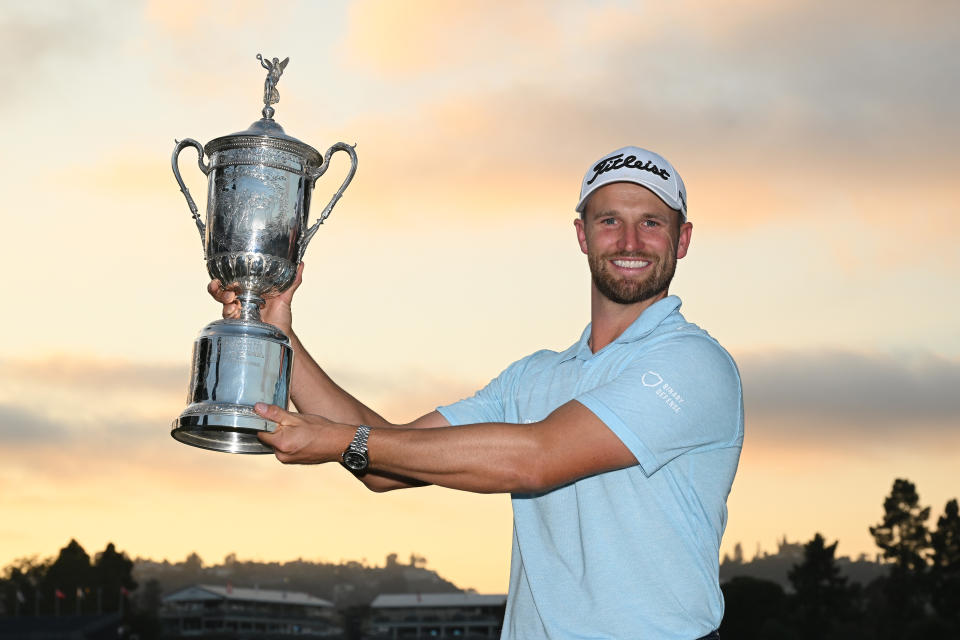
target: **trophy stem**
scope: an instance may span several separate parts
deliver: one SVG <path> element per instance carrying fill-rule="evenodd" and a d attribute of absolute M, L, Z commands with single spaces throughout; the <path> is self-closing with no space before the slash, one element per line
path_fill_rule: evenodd
<path fill-rule="evenodd" d="M 238 300 L 240 304 L 240 319 L 250 321 L 260 321 L 260 308 L 265 302 L 263 298 L 250 293 L 243 293 L 238 296 Z"/>

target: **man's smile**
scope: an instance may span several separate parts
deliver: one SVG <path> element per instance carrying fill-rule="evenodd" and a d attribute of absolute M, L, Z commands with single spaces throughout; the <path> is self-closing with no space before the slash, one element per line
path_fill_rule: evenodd
<path fill-rule="evenodd" d="M 651 262 L 635 258 L 617 258 L 610 261 L 616 266 L 625 269 L 641 269 L 649 265 Z"/>

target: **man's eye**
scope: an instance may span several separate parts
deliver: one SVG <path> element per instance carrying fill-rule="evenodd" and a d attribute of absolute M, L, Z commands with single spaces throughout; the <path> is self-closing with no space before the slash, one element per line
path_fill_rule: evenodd
<path fill-rule="evenodd" d="M 660 226 L 660 222 L 655 220 L 646 220 L 645 222 L 644 220 L 644 225 L 648 227 L 655 227 Z"/>
<path fill-rule="evenodd" d="M 608 225 L 610 225 L 615 224 L 616 220 L 617 219 L 611 218 L 605 218 L 601 220 L 601 224 Z"/>

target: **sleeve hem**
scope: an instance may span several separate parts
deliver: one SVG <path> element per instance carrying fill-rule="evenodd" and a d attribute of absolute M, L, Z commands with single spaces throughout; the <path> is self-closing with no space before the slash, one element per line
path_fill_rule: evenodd
<path fill-rule="evenodd" d="M 457 426 L 462 424 L 466 424 L 466 422 L 459 420 L 457 414 L 453 409 L 452 405 L 436 407 L 436 411 L 444 417 L 451 426 Z"/>
<path fill-rule="evenodd" d="M 589 392 L 576 398 L 576 400 L 596 415 L 623 443 L 631 452 L 637 460 L 643 472 L 648 477 L 659 468 L 655 458 L 651 452 L 629 427 L 603 402 Z"/>

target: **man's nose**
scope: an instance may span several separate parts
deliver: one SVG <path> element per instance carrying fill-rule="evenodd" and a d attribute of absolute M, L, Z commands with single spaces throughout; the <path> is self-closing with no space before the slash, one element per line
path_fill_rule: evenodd
<path fill-rule="evenodd" d="M 642 244 L 642 240 L 638 230 L 635 225 L 624 225 L 623 233 L 620 239 L 621 250 L 626 251 L 637 251 Z"/>

